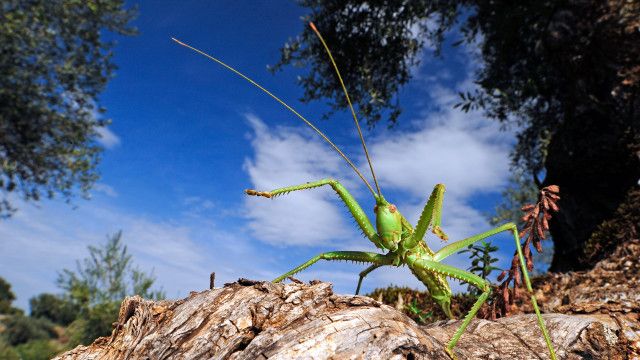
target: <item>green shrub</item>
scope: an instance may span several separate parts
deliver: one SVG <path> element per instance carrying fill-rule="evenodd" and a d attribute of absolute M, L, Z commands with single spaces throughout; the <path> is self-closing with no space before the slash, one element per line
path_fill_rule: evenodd
<path fill-rule="evenodd" d="M 12 302 L 16 299 L 15 295 L 11 289 L 11 284 L 7 281 L 4 278 L 0 277 L 0 314 L 15 315 L 19 315 L 23 314 L 23 310 L 13 307 L 12 306 Z M 1 211 L 1 205 L 0 208 Z"/>
<path fill-rule="evenodd" d="M 87 345 L 93 342 L 97 338 L 103 336 L 110 336 L 113 328 L 113 323 L 117 321 L 119 312 L 120 302 L 109 302 L 107 303 L 99 304 L 93 307 L 89 312 L 86 325 L 84 331 L 85 336 L 84 339 L 83 344 Z"/>
<path fill-rule="evenodd" d="M 33 340 L 46 339 L 57 337 L 53 323 L 46 319 L 38 319 L 19 315 L 15 315 L 4 320 L 5 327 L 4 336 L 9 344 L 14 346 L 20 344 Z"/>
<path fill-rule="evenodd" d="M 74 321 L 80 311 L 79 307 L 68 300 L 56 295 L 44 293 L 30 299 L 30 316 L 37 318 L 45 318 L 62 325 L 67 325 Z"/>
<path fill-rule="evenodd" d="M 0 337 L 0 359 L 7 360 L 20 360 L 20 357 L 17 351 L 7 343 L 4 339 Z"/>
<path fill-rule="evenodd" d="M 20 356 L 21 360 L 46 360 L 50 359 L 63 350 L 63 346 L 51 340 L 44 339 L 38 340 L 30 341 L 26 343 L 16 346 L 16 351 Z"/>
<path fill-rule="evenodd" d="M 85 317 L 78 318 L 68 326 L 69 346 L 75 346 L 80 344 L 85 345 L 90 345 L 96 338 L 104 336 L 110 336 L 113 328 L 113 323 L 117 321 L 120 303 L 116 302 L 110 302 L 96 305 L 90 309 Z"/>
<path fill-rule="evenodd" d="M 469 259 L 471 260 L 471 265 L 466 269 L 486 280 L 493 270 L 501 270 L 491 264 L 495 263 L 500 259 L 493 258 L 493 254 L 500 249 L 496 246 L 493 246 L 490 241 L 488 242 L 483 239 L 480 243 L 470 244 L 467 249 L 459 252 L 462 253 L 470 253 Z M 476 297 L 483 293 L 475 286 L 469 284 L 468 287 L 468 292 Z"/>
<path fill-rule="evenodd" d="M 68 341 L 66 347 L 70 349 L 74 348 L 79 345 L 88 344 L 87 342 L 84 342 L 84 331 L 87 322 L 85 318 L 79 317 L 70 324 L 66 329 L 65 333 L 68 337 Z"/>

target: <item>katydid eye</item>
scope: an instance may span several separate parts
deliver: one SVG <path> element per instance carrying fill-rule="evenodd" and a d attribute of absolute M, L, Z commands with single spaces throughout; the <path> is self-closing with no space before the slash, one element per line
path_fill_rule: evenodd
<path fill-rule="evenodd" d="M 375 205 L 373 210 L 375 214 L 376 212 L 377 214 L 378 208 L 378 207 L 379 206 Z"/>
<path fill-rule="evenodd" d="M 389 204 L 389 212 L 394 213 L 397 209 L 395 205 L 391 204 L 390 206 Z"/>

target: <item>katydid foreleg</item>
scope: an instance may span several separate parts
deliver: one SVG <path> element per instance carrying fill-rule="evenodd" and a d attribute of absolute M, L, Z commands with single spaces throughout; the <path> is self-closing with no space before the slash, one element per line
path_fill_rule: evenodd
<path fill-rule="evenodd" d="M 416 246 L 424 237 L 427 229 L 431 227 L 433 232 L 443 240 L 447 240 L 448 238 L 440 228 L 441 223 L 443 199 L 445 190 L 445 186 L 442 184 L 437 184 L 434 188 L 421 214 L 417 224 L 409 240 L 403 244 L 405 248 L 410 249 Z"/>

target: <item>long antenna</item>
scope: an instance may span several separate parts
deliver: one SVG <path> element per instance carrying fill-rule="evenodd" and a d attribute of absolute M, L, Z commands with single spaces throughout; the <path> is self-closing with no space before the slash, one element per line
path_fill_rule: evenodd
<path fill-rule="evenodd" d="M 179 44 L 196 52 L 212 60 L 231 71 L 258 88 L 278 102 L 288 110 L 294 114 L 303 121 L 317 133 L 339 153 L 342 157 L 351 167 L 363 181 L 371 193 L 375 196 L 375 192 L 369 183 L 357 168 L 341 150 L 321 131 L 317 128 L 308 120 L 294 109 L 278 97 L 253 80 L 229 65 L 218 59 L 208 54 L 177 39 L 172 37 L 172 40 Z"/>
<path fill-rule="evenodd" d="M 326 51 L 337 75 L 342 88 L 349 106 L 355 123 L 357 128 L 358 132 L 373 178 L 379 196 L 382 196 L 378 182 L 375 174 L 373 168 L 372 164 L 358 120 L 353 106 L 337 65 L 328 46 L 320 33 L 311 21 L 309 24 L 311 28 L 320 40 Z"/>

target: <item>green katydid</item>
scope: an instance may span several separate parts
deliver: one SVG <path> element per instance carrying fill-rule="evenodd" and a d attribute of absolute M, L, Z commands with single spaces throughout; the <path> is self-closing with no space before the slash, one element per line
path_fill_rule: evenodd
<path fill-rule="evenodd" d="M 387 252 L 386 254 L 358 251 L 335 251 L 322 253 L 272 281 L 279 282 L 305 269 L 320 260 L 337 260 L 370 263 L 370 266 L 360 273 L 356 291 L 358 295 L 363 278 L 372 271 L 383 266 L 398 266 L 407 265 L 411 271 L 428 289 L 431 296 L 441 307 L 448 317 L 453 318 L 450 306 L 452 293 L 446 277 L 461 280 L 477 287 L 481 293 L 462 323 L 446 346 L 445 351 L 452 359 L 456 359 L 454 348 L 470 322 L 490 295 L 491 287 L 489 282 L 472 273 L 440 262 L 449 256 L 467 248 L 471 244 L 502 232 L 511 232 L 515 241 L 523 275 L 541 330 L 552 359 L 557 358 L 534 296 L 520 243 L 517 227 L 514 223 L 509 223 L 445 246 L 436 252 L 430 249 L 423 239 L 428 229 L 445 241 L 447 237 L 440 227 L 442 205 L 445 188 L 443 184 L 436 185 L 428 199 L 415 228 L 409 222 L 394 205 L 384 198 L 379 187 L 357 117 L 344 83 L 332 54 L 322 36 L 311 22 L 311 27 L 322 44 L 332 64 L 351 111 L 375 185 L 376 191 L 352 162 L 328 137 L 303 116 L 282 100 L 242 73 L 218 59 L 200 50 L 173 38 L 174 41 L 214 61 L 252 84 L 274 99 L 303 121 L 325 140 L 350 166 L 362 180 L 375 199 L 374 212 L 377 226 L 374 228 L 367 215 L 355 199 L 340 182 L 334 179 L 326 179 L 267 191 L 245 190 L 247 195 L 259 196 L 272 198 L 300 190 L 310 189 L 327 185 L 331 187 L 346 205 L 349 211 L 364 234 L 377 248 Z"/>

